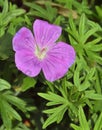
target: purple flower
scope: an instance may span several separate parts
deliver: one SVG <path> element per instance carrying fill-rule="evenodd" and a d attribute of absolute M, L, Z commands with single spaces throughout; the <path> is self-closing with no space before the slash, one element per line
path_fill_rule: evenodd
<path fill-rule="evenodd" d="M 32 33 L 28 28 L 24 27 L 21 28 L 16 34 L 13 39 L 13 48 L 15 52 L 15 61 L 17 68 L 25 74 L 31 77 L 37 76 L 40 72 L 42 70 L 46 79 L 51 82 L 56 80 L 64 76 L 68 70 L 69 67 L 74 63 L 75 59 L 75 52 L 72 46 L 69 45 L 63 42 L 59 42 L 55 43 L 61 34 L 61 27 L 54 25 L 42 20 L 40 20 L 36 19 L 33 25 L 34 36 Z"/>

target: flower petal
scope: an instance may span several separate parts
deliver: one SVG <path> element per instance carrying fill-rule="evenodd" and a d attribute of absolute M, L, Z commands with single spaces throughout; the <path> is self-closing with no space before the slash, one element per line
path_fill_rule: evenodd
<path fill-rule="evenodd" d="M 15 51 L 24 49 L 28 49 L 33 51 L 34 49 L 34 37 L 31 31 L 25 27 L 22 27 L 16 34 L 13 39 L 13 50 Z"/>
<path fill-rule="evenodd" d="M 37 59 L 32 53 L 28 51 L 23 50 L 21 51 L 17 51 L 15 55 L 15 61 L 17 68 L 25 74 L 31 77 L 33 77 L 39 74 L 41 70 L 41 66 L 39 61 Z"/>
<path fill-rule="evenodd" d="M 75 59 L 75 52 L 72 46 L 69 45 L 65 43 L 61 42 L 58 43 L 50 50 L 49 51 L 47 54 L 47 56 L 45 60 L 44 58 L 42 69 L 45 76 L 47 80 L 51 81 L 51 82 L 56 80 L 64 76 L 68 70 L 69 67 L 74 63 Z"/>
<path fill-rule="evenodd" d="M 61 34 L 62 29 L 60 29 L 62 28 L 56 25 L 50 24 L 48 22 L 41 20 L 35 20 L 34 24 L 33 25 L 33 29 L 35 37 L 35 39 L 37 43 L 41 48 L 49 44 L 53 43 L 58 39 Z"/>

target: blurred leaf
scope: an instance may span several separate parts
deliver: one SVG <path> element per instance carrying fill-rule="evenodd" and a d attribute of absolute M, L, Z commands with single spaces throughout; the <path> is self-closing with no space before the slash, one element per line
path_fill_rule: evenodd
<path fill-rule="evenodd" d="M 8 117 L 12 119 L 14 118 L 20 121 L 22 120 L 20 115 L 15 111 L 16 110 L 12 108 L 10 104 L 9 106 L 9 103 L 5 101 L 2 102 L 5 104 L 5 108 L 3 109 L 7 109 Z"/>
<path fill-rule="evenodd" d="M 12 35 L 11 35 L 7 33 L 5 35 L 0 38 L 0 59 L 3 60 L 10 58 L 8 57 L 11 56 L 13 52 L 12 49 L 12 44 L 11 43 L 12 39 Z"/>
<path fill-rule="evenodd" d="M 98 17 L 101 21 L 102 17 L 102 6 L 100 6 L 96 5 L 95 8 L 98 15 Z"/>
<path fill-rule="evenodd" d="M 74 124 L 71 124 L 71 127 L 75 130 L 82 130 L 82 128 Z"/>
<path fill-rule="evenodd" d="M 79 28 L 79 35 L 82 36 L 85 34 L 86 30 L 85 25 L 86 27 L 86 20 L 87 22 L 85 15 L 86 14 L 82 14 L 80 19 Z M 81 37 L 80 36 L 80 38 L 81 38 Z"/>
<path fill-rule="evenodd" d="M 87 121 L 83 110 L 81 106 L 79 109 L 79 118 L 80 124 L 82 128 L 82 130 L 90 130 L 89 126 Z"/>
<path fill-rule="evenodd" d="M 5 15 L 8 11 L 8 0 L 4 0 L 4 7 L 2 13 Z"/>
<path fill-rule="evenodd" d="M 13 128 L 13 130 L 31 130 L 29 128 L 22 123 L 19 123 L 18 125 Z"/>
<path fill-rule="evenodd" d="M 88 91 L 85 91 L 85 97 L 86 97 L 90 99 L 97 100 L 102 100 L 102 95 L 100 94 L 93 93 L 95 92 L 91 90 Z"/>
<path fill-rule="evenodd" d="M 37 81 L 33 78 L 27 77 L 23 79 L 23 82 L 21 86 L 21 90 L 24 91 L 28 90 L 30 88 L 35 86 L 36 82 Z"/>
<path fill-rule="evenodd" d="M 18 113 L 12 106 L 12 104 L 18 108 L 19 109 L 23 111 L 23 112 L 26 111 L 25 105 L 26 105 L 24 101 L 14 96 L 13 96 L 11 91 L 3 91 L 5 92 L 0 92 L 0 111 L 2 122 L 3 120 L 4 126 L 8 129 L 6 130 L 11 130 L 12 128 L 12 122 L 15 118 L 16 119 L 20 121 L 22 120 L 20 115 Z"/>
<path fill-rule="evenodd" d="M 1 127 L 0 125 L 0 130 L 5 130 L 3 124 Z"/>
<path fill-rule="evenodd" d="M 99 64 L 101 65 L 102 63 L 102 57 L 98 54 L 100 53 L 94 53 L 93 51 L 87 50 L 86 53 L 91 60 L 95 61 Z"/>
<path fill-rule="evenodd" d="M 65 7 L 60 4 L 52 2 L 50 2 L 50 5 L 54 8 L 56 8 L 58 13 L 59 14 L 65 17 L 70 17 L 71 14 L 73 18 L 76 19 L 78 18 L 78 15 L 76 10 L 71 10 L 73 9 L 67 8 Z M 46 0 L 48 1 L 46 2 L 43 0 L 38 0 L 34 2 L 36 3 L 42 6 L 42 5 L 45 6 L 47 2 L 48 3 L 50 1 Z M 68 3 L 67 1 L 68 5 L 70 4 L 69 0 Z M 71 1 L 72 1 L 73 0 L 71 0 Z M 60 1 L 59 0 L 59 2 L 60 2 Z"/>
<path fill-rule="evenodd" d="M 11 124 L 11 120 L 9 119 L 10 117 L 8 115 L 8 109 L 7 111 L 8 107 L 7 103 L 6 105 L 4 101 L 0 99 L 0 111 L 1 117 L 3 121 L 4 125 L 7 129 L 7 130 L 11 130 L 12 125 Z"/>
<path fill-rule="evenodd" d="M 24 124 L 20 122 L 20 123 L 15 125 L 12 129 L 15 130 L 31 130 L 29 128 L 24 125 Z M 9 130 L 5 128 L 3 124 L 0 128 L 0 130 Z"/>
<path fill-rule="evenodd" d="M 12 19 L 20 15 L 25 13 L 25 10 L 23 9 L 16 9 L 18 8 L 14 5 L 8 3 L 8 0 L 5 0 L 3 4 L 4 4 L 3 7 L 2 13 L 1 11 L 0 14 L 0 37 L 4 35 L 2 34 L 5 34 L 5 30 L 7 29 L 7 25 L 9 24 Z M 13 7 L 13 8 L 10 7 L 14 6 Z"/>
<path fill-rule="evenodd" d="M 22 111 L 25 112 L 27 110 L 25 109 L 26 103 L 24 101 L 19 98 L 9 94 L 9 95 L 5 93 L 4 96 L 5 96 L 5 100 L 6 100 L 11 104 L 15 106 Z"/>
<path fill-rule="evenodd" d="M 84 13 L 88 15 L 92 15 L 92 11 L 90 9 L 88 5 L 89 4 L 87 0 L 84 0 L 80 2 L 81 1 L 75 1 L 73 0 L 73 6 L 78 10 L 76 11 L 80 14 Z"/>
<path fill-rule="evenodd" d="M 97 100 L 93 102 L 94 106 L 93 104 L 93 108 L 95 112 L 100 112 L 98 111 L 102 112 L 102 100 Z"/>
<path fill-rule="evenodd" d="M 15 9 L 17 10 L 13 10 L 9 12 L 4 16 L 3 17 L 3 25 L 7 25 L 12 19 L 12 18 L 16 18 L 15 17 L 25 13 L 25 10 L 21 9 Z"/>
<path fill-rule="evenodd" d="M 2 79 L 0 79 L 0 91 L 7 89 L 10 89 L 11 87 L 11 85 L 6 81 Z"/>
<path fill-rule="evenodd" d="M 45 9 L 42 7 L 38 5 L 33 2 L 32 3 L 28 2 L 25 2 L 24 4 L 32 9 L 34 10 L 32 10 L 27 14 L 32 15 L 39 16 L 40 17 L 50 21 L 51 22 L 55 17 L 57 13 L 57 10 L 54 8 L 52 8 L 49 2 L 46 2 L 45 5 L 46 8 Z M 50 14 L 50 15 L 49 16 L 49 14 Z"/>
<path fill-rule="evenodd" d="M 102 113 L 101 113 L 96 123 L 95 124 L 94 129 L 92 130 L 101 130 L 102 128 Z"/>

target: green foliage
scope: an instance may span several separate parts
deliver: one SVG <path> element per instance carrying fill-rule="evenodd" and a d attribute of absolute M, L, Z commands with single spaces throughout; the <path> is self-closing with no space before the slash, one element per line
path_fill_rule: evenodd
<path fill-rule="evenodd" d="M 13 53 L 11 44 L 12 38 L 13 37 L 9 34 L 7 33 L 1 37 L 0 40 L 0 58 L 1 60 L 5 60 L 9 58 L 12 54 Z M 6 40 L 5 38 L 6 36 Z"/>
<path fill-rule="evenodd" d="M 97 34 L 95 33 L 102 32 L 102 28 L 99 25 L 99 24 L 93 22 L 87 19 L 83 13 L 80 19 L 79 28 L 77 29 L 72 18 L 70 18 L 69 23 L 69 25 L 67 29 L 65 30 L 70 34 L 69 36 L 71 44 L 74 46 L 77 53 L 79 57 L 81 57 L 82 60 L 83 58 L 85 63 L 88 59 L 89 62 L 89 59 L 92 63 L 92 61 L 97 63 L 102 64 L 102 57 L 98 54 L 101 54 L 97 52 L 100 52 L 102 50 L 102 46 L 101 41 L 102 39 L 100 35 L 99 34 L 95 35 Z M 91 41 L 88 40 L 90 37 Z M 91 40 L 92 35 L 93 37 Z"/>
<path fill-rule="evenodd" d="M 68 96 L 69 95 L 67 91 L 67 88 L 63 89 L 63 87 L 64 87 L 66 86 L 62 86 L 62 88 L 56 88 L 60 91 L 60 94 L 62 95 L 56 94 L 53 92 L 49 92 L 45 94 L 46 93 L 38 93 L 38 95 L 49 101 L 46 105 L 46 106 L 51 107 L 53 107 L 47 110 L 42 111 L 50 116 L 48 118 L 47 120 L 46 120 L 43 126 L 43 128 L 47 128 L 46 127 L 54 122 L 57 122 L 58 123 L 62 120 L 65 113 L 67 111 L 71 112 L 71 114 L 76 114 L 77 117 L 77 112 L 78 110 L 76 105 L 75 107 L 73 103 L 68 100 L 70 100 Z"/>
<path fill-rule="evenodd" d="M 26 127 L 23 123 L 20 123 L 11 129 L 16 130 L 30 130 L 30 129 Z M 8 129 L 4 129 L 6 128 L 2 125 L 0 128 L 0 130 L 6 130 Z"/>
<path fill-rule="evenodd" d="M 88 7 L 88 0 L 83 0 L 79 2 L 75 0 L 55 0 L 58 2 L 62 4 L 64 4 L 65 7 L 69 9 L 73 9 L 74 7 L 75 11 L 76 9 L 79 14 L 80 14 L 84 13 L 89 15 L 92 14 L 92 10 L 91 12 L 89 5 Z"/>
<path fill-rule="evenodd" d="M 20 121 L 22 120 L 21 117 L 17 112 L 12 106 L 13 104 L 15 106 L 22 111 L 25 112 L 25 104 L 26 106 L 25 102 L 17 97 L 16 97 L 12 95 L 14 94 L 9 91 L 1 91 L 0 94 L 0 112 L 4 125 L 7 129 L 7 130 L 11 130 L 12 126 L 12 120 L 16 119 Z M 6 82 L 5 86 L 7 84 Z"/>
<path fill-rule="evenodd" d="M 102 63 L 102 59 L 100 53 L 99 53 L 102 49 L 102 45 L 101 43 L 102 39 L 100 35 L 100 32 L 102 32 L 102 28 L 98 24 L 91 21 L 86 18 L 85 14 L 82 14 L 82 15 L 79 20 L 79 25 L 75 24 L 73 18 L 72 20 L 72 16 L 69 20 L 69 25 L 66 29 L 66 31 L 70 34 L 68 34 L 70 42 L 75 49 L 77 54 L 76 61 L 76 67 L 73 67 L 72 70 L 74 73 L 71 74 L 69 71 L 68 75 L 69 79 L 73 78 L 73 83 L 68 81 L 67 79 L 63 80 L 59 87 L 59 83 L 54 83 L 53 85 L 47 82 L 47 84 L 51 90 L 53 92 L 48 92 L 47 94 L 41 93 L 39 95 L 50 102 L 46 104 L 50 109 L 44 111 L 44 113 L 48 114 L 48 118 L 45 122 L 43 126 L 43 128 L 45 128 L 49 125 L 55 122 L 59 123 L 63 118 L 64 117 L 64 113 L 68 110 L 68 114 L 72 120 L 77 120 L 77 116 L 78 116 L 77 112 L 79 107 L 79 119 L 81 126 L 81 127 L 74 125 L 72 127 L 78 130 L 85 129 L 89 130 L 90 128 L 88 124 L 87 123 L 83 110 L 79 106 L 85 106 L 86 103 L 89 106 L 91 110 L 93 110 L 95 103 L 94 105 L 92 100 L 102 100 L 101 90 L 99 89 L 98 88 L 101 88 L 100 84 L 97 80 L 98 76 L 97 73 L 101 74 L 101 70 L 99 73 L 98 69 Z M 55 86 L 61 94 L 62 95 L 56 94 L 55 93 L 54 89 L 50 88 Z M 97 88 L 97 92 L 96 93 L 94 89 L 95 85 L 99 87 Z M 92 62 L 95 64 L 90 64 Z"/>
<path fill-rule="evenodd" d="M 102 18 L 102 6 L 95 6 L 96 12 L 98 14 L 98 18 L 96 14 L 96 16 L 100 21 Z"/>
<path fill-rule="evenodd" d="M 0 14 L 0 37 L 3 36 L 3 35 L 5 32 L 7 26 L 14 17 L 15 19 L 15 17 L 25 13 L 25 10 L 23 9 L 16 9 L 16 8 L 15 4 L 14 6 L 11 4 L 7 2 L 9 1 L 5 0 L 3 4 L 4 4 L 3 7 L 3 9 L 1 13 Z"/>
<path fill-rule="evenodd" d="M 55 17 L 56 17 L 57 11 L 56 9 L 51 7 L 50 3 L 48 2 L 45 3 L 45 9 L 38 5 L 34 3 L 26 2 L 24 4 L 29 7 L 30 7 L 31 11 L 27 14 L 29 15 L 33 16 L 31 15 L 38 16 L 47 20 L 51 22 L 51 20 L 52 22 Z M 49 16 L 49 14 L 50 14 L 50 15 Z"/>
<path fill-rule="evenodd" d="M 86 119 L 84 112 L 81 106 L 79 109 L 79 118 L 80 126 L 74 125 L 76 124 L 71 124 L 71 127 L 75 130 L 90 130 L 89 123 Z M 102 122 L 101 124 L 102 120 L 102 112 L 96 122 L 94 127 L 93 130 L 101 130 L 102 128 Z"/>
<path fill-rule="evenodd" d="M 82 130 L 86 130 L 84 129 L 89 130 L 90 130 L 89 127 L 88 123 L 85 116 L 82 108 L 80 106 L 79 111 L 79 117 L 80 125 L 82 129 Z"/>
<path fill-rule="evenodd" d="M 62 119 L 64 115 L 64 114 L 66 111 L 69 105 L 69 102 L 67 100 L 60 96 L 51 92 L 48 92 L 48 94 L 38 93 L 38 95 L 48 100 L 49 102 L 48 101 L 47 106 L 49 106 L 60 105 L 54 108 L 49 109 L 44 111 L 44 113 L 49 114 L 50 114 L 50 116 L 46 121 L 43 126 L 43 128 L 45 128 L 52 123 L 55 122 L 59 123 Z"/>
<path fill-rule="evenodd" d="M 102 122 L 101 124 L 102 120 L 102 113 L 101 113 L 94 127 L 94 130 L 101 130 L 102 128 Z"/>
<path fill-rule="evenodd" d="M 53 0 L 48 1 L 44 0 L 39 0 L 35 1 L 29 0 L 23 0 L 18 2 L 17 0 L 0 0 L 0 130 L 42 130 L 42 128 L 46 130 L 68 130 L 72 129 L 77 130 L 102 130 L 102 8 L 101 4 L 94 0 L 84 0 L 80 1 L 76 0 Z M 24 26 L 31 28 L 33 22 L 36 18 L 45 20 L 62 27 L 62 34 L 60 40 L 70 44 L 73 46 L 76 52 L 76 58 L 75 62 L 68 72 L 63 78 L 52 83 L 47 81 L 40 75 L 36 78 L 27 77 L 18 70 L 17 69 L 14 62 L 14 53 L 12 47 L 12 39 L 16 32 L 20 28 Z"/>

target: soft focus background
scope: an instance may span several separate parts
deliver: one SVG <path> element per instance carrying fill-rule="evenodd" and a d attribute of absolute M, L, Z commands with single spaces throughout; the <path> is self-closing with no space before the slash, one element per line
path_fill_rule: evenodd
<path fill-rule="evenodd" d="M 0 130 L 63 130 L 102 130 L 102 0 L 0 0 Z M 66 76 L 61 79 L 52 83 L 46 81 L 44 77 L 40 75 L 34 78 L 28 77 L 19 71 L 16 67 L 14 61 L 14 53 L 12 47 L 12 39 L 16 32 L 23 26 L 27 27 L 32 30 L 32 25 L 35 19 L 38 18 L 60 26 L 61 26 L 63 30 L 62 34 L 59 40 L 66 42 L 72 45 L 76 52 L 76 60 L 68 72 Z"/>

